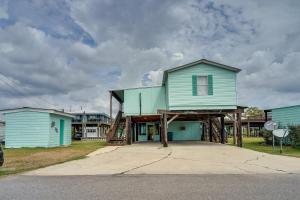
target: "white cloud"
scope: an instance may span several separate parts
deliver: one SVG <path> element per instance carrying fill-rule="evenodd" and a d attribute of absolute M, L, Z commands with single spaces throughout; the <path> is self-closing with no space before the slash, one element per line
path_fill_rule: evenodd
<path fill-rule="evenodd" d="M 7 7 L 7 3 L 9 3 L 5 0 L 1 0 L 0 3 L 0 19 L 7 19 L 8 18 Z"/>
<path fill-rule="evenodd" d="M 2 107 L 10 107 L 27 105 L 33 102 L 42 102 L 40 98 L 46 98 L 51 103 L 58 107 L 67 109 L 71 106 L 78 110 L 82 105 L 86 111 L 108 111 L 108 98 L 107 89 L 122 88 L 161 83 L 162 71 L 168 68 L 203 58 L 213 60 L 244 69 L 239 75 L 238 83 L 240 104 L 259 106 L 264 108 L 297 103 L 300 95 L 300 76 L 299 60 L 300 54 L 300 26 L 299 1 L 272 1 L 272 5 L 259 1 L 241 1 L 233 0 L 225 1 L 215 0 L 214 2 L 190 0 L 186 1 L 169 0 L 165 1 L 130 1 L 126 3 L 113 0 L 103 1 L 92 0 L 88 1 L 74 0 L 65 2 L 61 1 L 54 1 L 47 3 L 23 1 L 19 2 L 9 2 L 10 14 L 5 7 L 5 17 L 15 22 L 4 26 L 0 30 L 0 72 L 15 83 L 17 87 L 26 91 L 26 95 L 9 94 L 6 86 L 0 83 L 0 89 L 5 95 L 0 101 Z M 3 14 L 0 8 L 0 19 Z M 50 106 L 46 103 L 41 106 Z"/>

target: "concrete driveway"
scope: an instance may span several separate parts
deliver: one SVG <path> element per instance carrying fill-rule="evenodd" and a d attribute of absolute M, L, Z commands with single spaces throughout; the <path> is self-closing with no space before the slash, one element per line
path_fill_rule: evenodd
<path fill-rule="evenodd" d="M 57 176 L 68 175 L 111 175 L 134 174 L 272 174 L 270 173 L 286 174 L 295 173 L 300 174 L 300 159 L 291 157 L 280 156 L 267 154 L 241 148 L 225 145 L 208 143 L 192 142 L 186 142 L 184 143 L 171 143 L 168 148 L 163 148 L 157 143 L 152 143 L 136 144 L 128 146 L 116 147 L 109 146 L 92 153 L 87 158 L 68 162 L 40 169 L 25 173 L 25 175 Z"/>

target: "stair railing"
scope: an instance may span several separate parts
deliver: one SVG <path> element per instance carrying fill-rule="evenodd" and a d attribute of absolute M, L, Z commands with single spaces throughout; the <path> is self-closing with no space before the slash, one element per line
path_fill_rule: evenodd
<path fill-rule="evenodd" d="M 107 141 L 109 142 L 115 134 L 118 128 L 119 123 L 121 118 L 122 118 L 122 111 L 119 111 L 117 114 L 117 115 L 110 129 L 110 130 L 107 135 Z"/>

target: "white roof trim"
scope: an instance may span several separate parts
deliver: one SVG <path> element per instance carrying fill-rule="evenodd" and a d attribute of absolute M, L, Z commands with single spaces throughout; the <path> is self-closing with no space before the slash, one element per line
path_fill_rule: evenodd
<path fill-rule="evenodd" d="M 28 111 L 35 112 L 41 112 L 46 113 L 55 114 L 68 117 L 72 118 L 76 117 L 75 116 L 69 113 L 64 112 L 52 109 L 35 108 L 23 107 L 25 108 L 18 108 L 12 109 L 0 110 L 0 112 L 4 114 L 20 112 Z"/>

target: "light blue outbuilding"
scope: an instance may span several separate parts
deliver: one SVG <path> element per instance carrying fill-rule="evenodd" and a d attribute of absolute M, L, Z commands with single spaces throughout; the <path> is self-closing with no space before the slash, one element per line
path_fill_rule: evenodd
<path fill-rule="evenodd" d="M 27 107 L 22 107 L 24 108 L 9 109 L 1 111 L 4 115 L 6 125 L 5 128 L 5 147 L 8 148 L 35 147 L 48 147 L 65 146 L 71 144 L 71 121 L 74 116 L 68 113 L 56 110 L 50 109 L 33 108 Z"/>
<path fill-rule="evenodd" d="M 294 105 L 292 106 L 282 107 L 278 108 L 274 108 L 270 110 L 267 110 L 267 112 L 271 111 L 272 113 L 272 120 L 278 123 L 279 125 L 280 126 L 285 127 L 289 125 L 300 125 L 300 105 Z"/>

